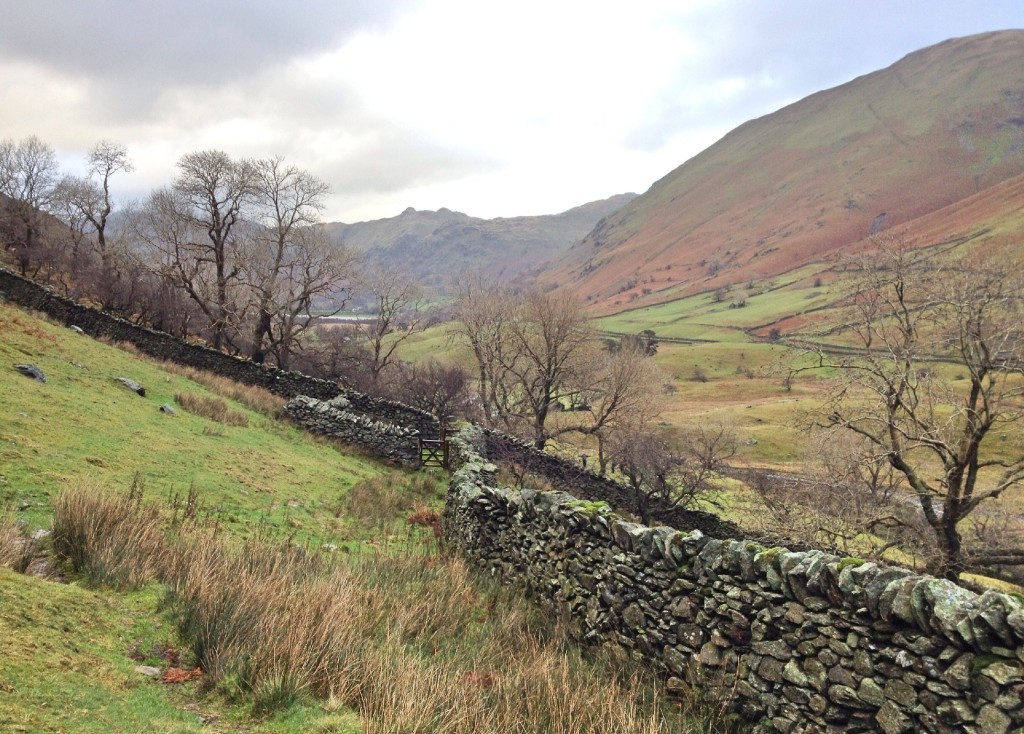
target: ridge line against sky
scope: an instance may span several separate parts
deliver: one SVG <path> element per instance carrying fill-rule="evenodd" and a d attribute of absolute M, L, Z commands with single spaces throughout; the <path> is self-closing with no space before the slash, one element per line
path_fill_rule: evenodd
<path fill-rule="evenodd" d="M 213 147 L 240 157 L 281 155 L 328 181 L 333 190 L 324 219 L 349 222 L 394 216 L 407 208 L 456 210 L 480 217 L 550 214 L 630 190 L 638 193 L 737 126 L 821 90 L 890 65 L 909 53 L 953 37 L 1024 26 L 1024 4 L 1017 0 L 975 2 L 862 0 L 855 2 L 728 0 L 642 0 L 637 3 L 561 0 L 482 3 L 475 0 L 309 0 L 291 5 L 263 0 L 185 0 L 151 5 L 130 0 L 0 0 L 0 139 L 37 135 L 56 148 L 66 169 L 82 173 L 82 157 L 91 145 L 104 137 L 127 145 L 137 170 L 114 181 L 115 196 L 143 199 L 152 188 L 171 183 L 181 154 Z"/>

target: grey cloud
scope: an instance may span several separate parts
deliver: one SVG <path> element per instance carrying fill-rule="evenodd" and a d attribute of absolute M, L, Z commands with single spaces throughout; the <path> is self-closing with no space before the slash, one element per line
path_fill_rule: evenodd
<path fill-rule="evenodd" d="M 500 165 L 492 160 L 429 143 L 401 130 L 391 130 L 378 134 L 373 142 L 361 146 L 351 155 L 320 161 L 314 169 L 318 175 L 331 182 L 335 194 L 343 196 L 348 193 L 364 193 L 368 191 L 384 194 L 496 169 Z"/>
<path fill-rule="evenodd" d="M 6 58 L 30 60 L 68 74 L 96 74 L 114 76 L 143 72 L 155 79 L 186 77 L 201 83 L 216 83 L 299 53 L 305 53 L 332 46 L 362 28 L 388 25 L 410 2 L 379 3 L 372 0 L 306 0 L 296 3 L 267 0 L 175 0 L 171 2 L 138 2 L 131 0 L 31 0 L 0 0 L 0 17 L 4 17 L 4 41 L 0 54 Z"/>
<path fill-rule="evenodd" d="M 371 0 L 305 0 L 301 3 L 266 0 L 178 0 L 158 2 L 127 0 L 30 0 L 0 0 L 0 16 L 5 20 L 0 60 L 29 62 L 88 86 L 88 92 L 110 113 L 145 121 L 153 103 L 170 87 L 216 88 L 244 79 L 291 58 L 333 48 L 360 30 L 387 26 L 416 0 L 382 3 Z"/>

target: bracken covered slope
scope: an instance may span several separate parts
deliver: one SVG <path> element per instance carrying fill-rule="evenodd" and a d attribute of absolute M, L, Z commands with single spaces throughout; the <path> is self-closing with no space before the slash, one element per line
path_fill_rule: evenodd
<path fill-rule="evenodd" d="M 650 190 L 607 218 L 545 274 L 552 282 L 573 287 L 599 311 L 612 311 L 781 273 L 850 249 L 875 232 L 897 228 L 922 239 L 956 234 L 998 225 L 1012 236 L 1024 228 L 1024 30 L 1009 30 L 950 40 L 911 54 L 887 68 L 811 96 L 764 117 L 746 123 L 654 184 Z"/>

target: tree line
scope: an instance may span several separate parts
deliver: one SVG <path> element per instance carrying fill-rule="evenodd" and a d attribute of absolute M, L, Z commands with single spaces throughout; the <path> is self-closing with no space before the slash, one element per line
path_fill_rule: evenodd
<path fill-rule="evenodd" d="M 203 339 L 212 347 L 284 368 L 300 366 L 319 373 L 365 367 L 376 376 L 392 357 L 384 348 L 368 352 L 355 346 L 383 339 L 416 318 L 418 289 L 398 272 L 376 273 L 361 269 L 355 255 L 341 243 L 330 240 L 320 223 L 330 185 L 309 172 L 278 157 L 239 160 L 215 149 L 181 155 L 173 182 L 151 192 L 143 201 L 119 202 L 114 195 L 118 175 L 134 170 L 127 148 L 115 142 L 101 141 L 86 154 L 86 176 L 62 173 L 54 149 L 34 135 L 21 140 L 0 140 L 0 235 L 9 261 L 21 274 L 51 285 L 61 292 L 128 319 L 181 337 Z M 317 354 L 315 325 L 346 307 L 357 291 L 385 305 L 386 318 L 360 323 L 348 340 L 336 339 L 330 350 L 348 352 L 343 359 Z"/>

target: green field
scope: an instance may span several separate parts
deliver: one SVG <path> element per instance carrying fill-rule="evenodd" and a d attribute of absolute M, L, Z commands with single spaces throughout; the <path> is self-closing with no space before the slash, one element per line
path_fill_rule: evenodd
<path fill-rule="evenodd" d="M 461 560 L 439 555 L 433 527 L 443 498 L 445 475 L 400 472 L 338 446 L 309 437 L 274 417 L 280 403 L 271 396 L 151 362 L 0 303 L 0 542 L 0 732 L 194 732 L 272 734 L 426 731 L 497 734 L 521 725 L 532 731 L 559 730 L 559 716 L 599 734 L 647 730 L 653 716 L 671 731 L 716 731 L 715 716 L 677 703 L 652 703 L 654 684 L 624 658 L 578 650 L 521 594 L 475 576 Z M 94 564 L 77 567 L 56 557 L 57 541 L 51 536 L 24 545 L 21 540 L 37 529 L 55 527 L 64 539 L 72 515 L 95 537 Z M 237 425 L 187 412 L 174 400 L 178 393 L 225 399 Z M 313 667 L 332 685 L 329 696 L 295 672 L 304 657 L 315 660 L 321 645 L 331 645 L 330 668 Z M 142 588 L 133 591 L 121 568 L 153 568 Z M 48 376 L 45 384 L 23 376 L 13 366 L 34 363 Z M 199 498 L 194 520 L 182 523 L 184 498 L 191 492 Z M 150 522 L 157 532 L 125 546 L 117 544 Z M 120 504 L 131 487 L 144 487 L 142 505 Z M 124 375 L 148 389 L 142 398 L 116 381 Z M 54 524 L 53 502 L 77 512 Z M 21 559 L 34 558 L 30 576 L 12 572 Z M 128 524 L 95 508 L 120 507 Z M 523 720 L 522 695 L 530 690 L 530 718 Z M 218 636 L 225 641 L 211 657 L 209 644 Z M 176 416 L 159 412 L 162 404 L 175 405 Z M 259 609 L 257 625 L 243 611 Z M 198 668 L 196 679 L 174 682 Z M 68 505 L 68 496 L 89 500 Z"/>
<path fill-rule="evenodd" d="M 193 487 L 202 503 L 233 531 L 245 536 L 258 522 L 325 542 L 344 542 L 348 530 L 334 517 L 338 503 L 355 483 L 387 475 L 391 470 L 379 463 L 347 453 L 230 399 L 230 408 L 247 416 L 249 426 L 232 426 L 189 413 L 174 402 L 176 392 L 215 396 L 209 389 L 149 361 L 27 315 L 11 306 L 0 304 L 0 391 L 6 398 L 0 405 L 0 506 L 13 506 L 33 525 L 47 525 L 51 498 L 61 489 L 84 481 L 115 489 L 126 489 L 138 475 L 148 497 L 165 499 L 186 495 Z M 35 363 L 47 376 L 46 384 L 24 377 L 12 367 L 17 363 Z M 115 380 L 127 376 L 147 388 L 145 398 L 137 395 Z M 159 411 L 165 403 L 176 408 L 176 416 Z"/>

